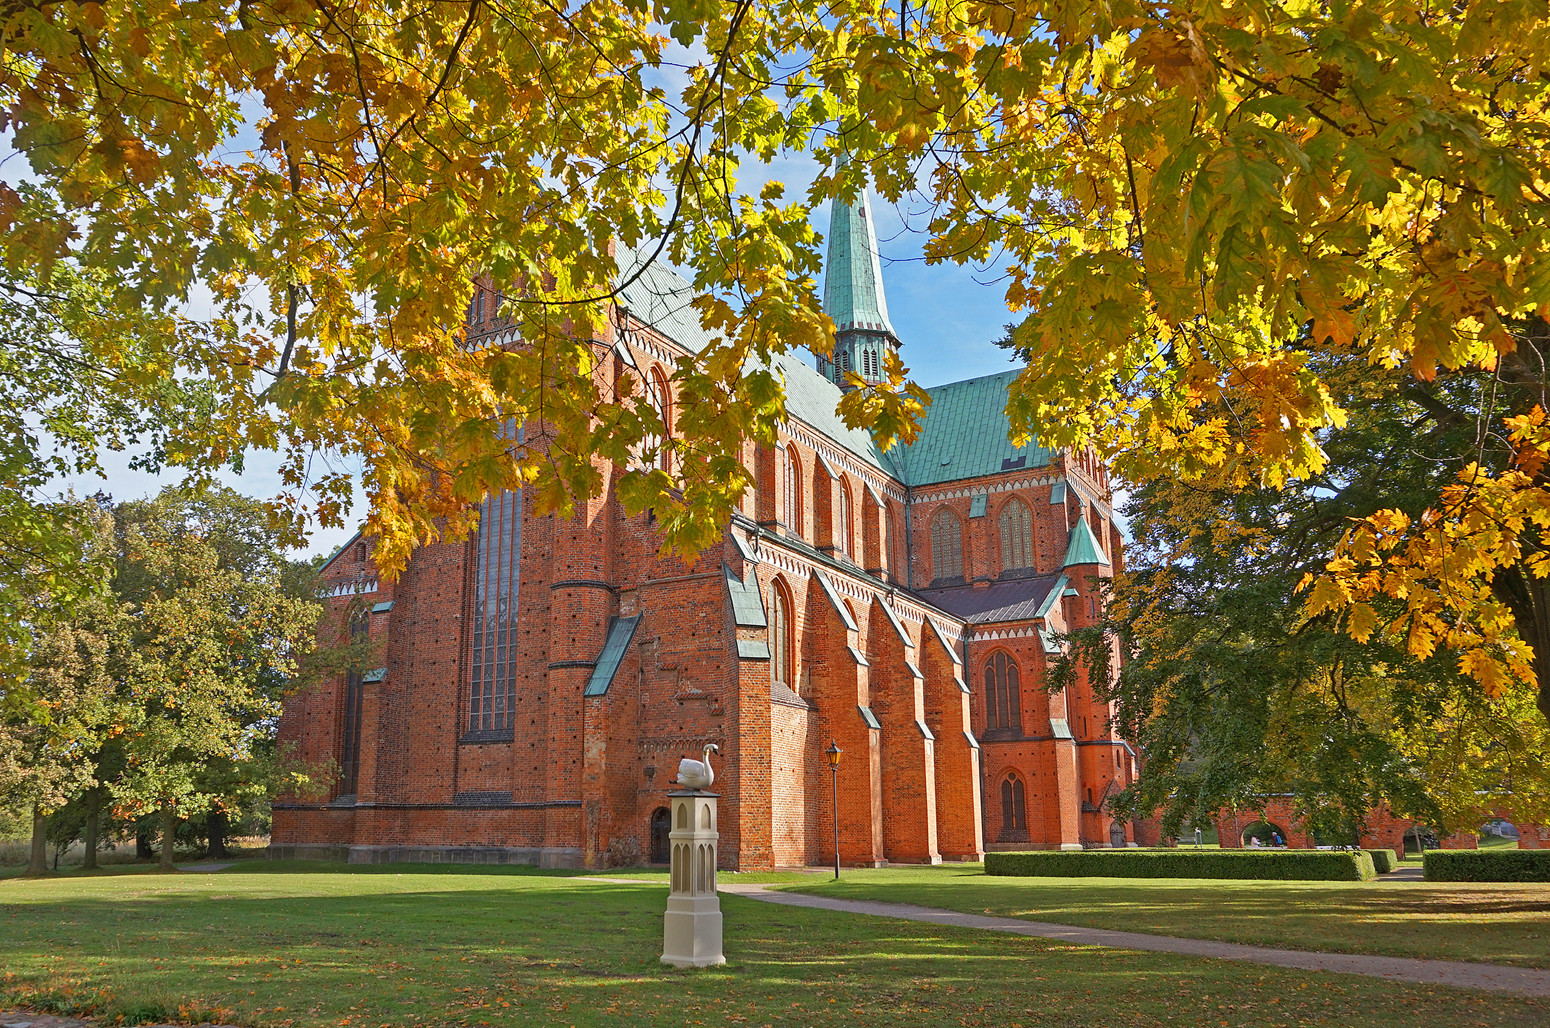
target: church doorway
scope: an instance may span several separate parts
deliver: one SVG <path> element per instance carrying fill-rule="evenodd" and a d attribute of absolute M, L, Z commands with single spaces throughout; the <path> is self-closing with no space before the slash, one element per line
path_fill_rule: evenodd
<path fill-rule="evenodd" d="M 671 828 L 671 814 L 667 807 L 659 807 L 652 813 L 650 821 L 650 862 L 654 864 L 668 864 L 670 860 L 670 848 L 669 835 Z"/>

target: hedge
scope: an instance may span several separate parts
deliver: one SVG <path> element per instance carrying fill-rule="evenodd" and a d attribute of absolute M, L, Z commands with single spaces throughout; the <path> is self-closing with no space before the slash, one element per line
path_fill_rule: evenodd
<path fill-rule="evenodd" d="M 985 870 L 987 875 L 1060 877 L 1175 878 L 1265 880 L 1369 881 L 1376 877 L 1372 856 L 1363 851 L 1327 851 L 1305 850 L 1261 852 L 1225 850 L 1208 851 L 1181 849 L 1147 850 L 1114 850 L 1079 851 L 993 852 L 985 854 Z"/>
<path fill-rule="evenodd" d="M 1386 874 L 1394 870 L 1398 865 L 1398 859 L 1393 849 L 1370 849 L 1366 851 L 1372 858 L 1376 874 Z"/>
<path fill-rule="evenodd" d="M 1423 855 L 1424 880 L 1429 881 L 1458 882 L 1550 882 L 1550 850 L 1431 850 Z"/>

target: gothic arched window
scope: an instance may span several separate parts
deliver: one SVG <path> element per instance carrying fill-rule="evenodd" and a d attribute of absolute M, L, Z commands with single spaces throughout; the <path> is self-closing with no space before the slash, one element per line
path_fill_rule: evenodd
<path fill-rule="evenodd" d="M 851 498 L 847 483 L 842 480 L 839 484 L 834 530 L 834 543 L 837 553 L 850 555 L 851 545 Z"/>
<path fill-rule="evenodd" d="M 961 522 L 951 510 L 942 509 L 933 520 L 931 530 L 933 580 L 959 578 L 963 577 L 962 542 Z"/>
<path fill-rule="evenodd" d="M 1001 787 L 1002 813 L 1002 838 L 1026 836 L 1027 831 L 1024 784 L 1014 772 L 1003 781 Z"/>
<path fill-rule="evenodd" d="M 893 558 L 894 536 L 893 526 L 894 524 L 892 511 L 885 507 L 883 510 L 881 554 L 880 567 L 891 576 L 894 567 Z"/>
<path fill-rule="evenodd" d="M 364 676 L 360 667 L 352 667 L 347 674 L 341 725 L 340 766 L 341 774 L 340 795 L 355 795 L 358 788 L 359 755 L 362 723 L 362 699 L 364 688 Z M 369 610 L 362 608 L 353 613 L 348 624 L 349 643 L 354 650 L 353 659 L 357 661 L 362 658 L 361 650 L 369 638 Z"/>
<path fill-rule="evenodd" d="M 1021 720 L 1019 682 L 1017 666 L 1005 652 L 997 652 L 987 662 L 984 673 L 987 729 L 1010 729 L 1021 733 Z"/>
<path fill-rule="evenodd" d="M 646 397 L 648 404 L 662 422 L 664 430 L 662 435 L 649 434 L 645 437 L 642 444 L 643 465 L 657 467 L 665 471 L 669 469 L 669 455 L 663 442 L 671 435 L 670 393 L 665 379 L 659 368 L 653 368 L 647 378 Z"/>
<path fill-rule="evenodd" d="M 783 584 L 778 580 L 771 585 L 771 673 L 773 681 L 795 689 L 795 669 L 793 665 L 793 643 L 794 637 L 791 602 Z"/>
<path fill-rule="evenodd" d="M 1034 568 L 1035 560 L 1031 512 L 1025 503 L 1014 497 L 1002 507 L 999 517 L 1003 572 Z"/>
<path fill-rule="evenodd" d="M 796 535 L 802 535 L 802 468 L 800 459 L 794 447 L 788 447 L 784 464 L 783 496 L 784 504 L 784 518 L 789 530 Z"/>

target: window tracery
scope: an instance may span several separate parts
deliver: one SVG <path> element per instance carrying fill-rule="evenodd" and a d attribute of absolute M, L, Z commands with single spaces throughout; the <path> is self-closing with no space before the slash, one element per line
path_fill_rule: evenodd
<path fill-rule="evenodd" d="M 999 517 L 1003 571 L 1033 569 L 1036 562 L 1033 537 L 1032 515 L 1027 505 L 1014 496 L 1002 507 Z"/>
<path fill-rule="evenodd" d="M 998 651 L 987 661 L 984 674 L 987 729 L 1006 729 L 1021 734 L 1021 719 L 1019 679 L 1017 664 L 1003 651 Z"/>
<path fill-rule="evenodd" d="M 962 538 L 961 522 L 951 510 L 943 509 L 937 513 L 931 524 L 931 543 L 934 581 L 963 577 Z"/>

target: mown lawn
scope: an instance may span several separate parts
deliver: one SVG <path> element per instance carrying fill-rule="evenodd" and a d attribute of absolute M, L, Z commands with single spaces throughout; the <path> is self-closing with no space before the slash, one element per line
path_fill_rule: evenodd
<path fill-rule="evenodd" d="M 603 884 L 561 875 L 506 870 L 409 867 L 296 870 L 241 864 L 219 874 L 114 875 L 0 882 L 0 1004 L 100 1014 L 134 1023 L 171 1018 L 282 1026 L 555 1025 L 910 1025 L 1063 1026 L 1248 1025 L 1517 1025 L 1543 1023 L 1543 1001 L 1159 955 L 1095 949 L 911 923 L 785 908 L 724 895 L 729 966 L 698 973 L 667 969 L 657 961 L 665 890 L 659 883 Z"/>
<path fill-rule="evenodd" d="M 947 865 L 940 867 L 845 871 L 839 884 L 822 878 L 777 886 L 847 898 L 885 900 L 1034 920 L 1289 948 L 1550 967 L 1550 884 L 1384 882 L 1344 883 L 1086 878 L 1021 878 L 985 876 L 980 865 Z"/>

